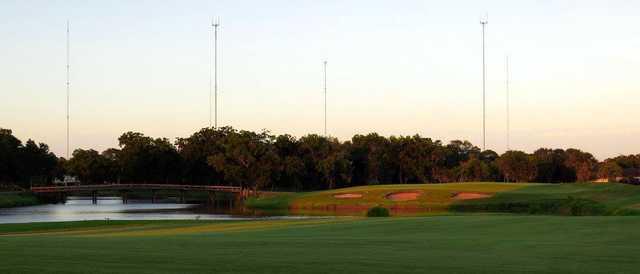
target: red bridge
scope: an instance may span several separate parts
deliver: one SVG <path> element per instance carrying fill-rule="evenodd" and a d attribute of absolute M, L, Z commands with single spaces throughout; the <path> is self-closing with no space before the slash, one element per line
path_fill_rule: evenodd
<path fill-rule="evenodd" d="M 150 190 L 152 193 L 152 202 L 155 202 L 156 198 L 155 192 L 159 190 L 175 190 L 180 192 L 180 201 L 185 202 L 184 193 L 187 191 L 201 191 L 209 193 L 209 201 L 215 201 L 215 192 L 237 193 L 242 197 L 243 192 L 241 187 L 206 185 L 190 185 L 168 184 L 102 184 L 98 185 L 88 185 L 66 186 L 55 186 L 31 187 L 31 192 L 38 194 L 58 193 L 62 195 L 70 193 L 85 192 L 90 192 L 92 197 L 93 203 L 97 203 L 98 191 L 121 191 L 123 203 L 127 203 L 127 192 L 134 190 Z"/>
<path fill-rule="evenodd" d="M 107 190 L 172 190 L 195 191 L 206 191 L 225 192 L 238 193 L 241 191 L 241 187 L 225 186 L 197 185 L 161 184 L 102 184 L 98 185 L 88 185 L 66 186 L 55 186 L 35 187 L 31 187 L 31 191 L 35 193 L 45 193 L 68 192 L 90 191 Z"/>

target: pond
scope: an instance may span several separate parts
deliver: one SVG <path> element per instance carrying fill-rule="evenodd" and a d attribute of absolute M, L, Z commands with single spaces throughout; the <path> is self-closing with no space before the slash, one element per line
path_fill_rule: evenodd
<path fill-rule="evenodd" d="M 125 205 L 120 197 L 99 197 L 97 203 L 93 205 L 91 197 L 71 196 L 64 203 L 0 209 L 0 223 L 58 222 L 63 221 L 108 220 L 191 220 L 197 219 L 206 220 L 241 220 L 264 219 L 295 219 L 308 218 L 303 216 L 260 216 L 250 211 L 239 210 L 222 205 L 214 207 L 206 207 L 196 204 L 176 203 L 170 200 L 153 202 L 149 200 L 135 200 L 129 199 Z"/>

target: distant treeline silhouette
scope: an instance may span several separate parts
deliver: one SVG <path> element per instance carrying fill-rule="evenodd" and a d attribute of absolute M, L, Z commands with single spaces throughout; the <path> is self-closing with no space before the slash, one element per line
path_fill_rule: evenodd
<path fill-rule="evenodd" d="M 83 184 L 110 183 L 169 183 L 231 185 L 263 190 L 316 190 L 352 186 L 378 184 L 433 183 L 480 181 L 536 182 L 549 183 L 590 181 L 599 178 L 614 180 L 625 177 L 633 177 L 640 166 L 640 155 L 621 156 L 599 162 L 589 153 L 576 149 L 553 149 L 541 148 L 530 154 L 520 151 L 509 151 L 500 155 L 490 150 L 482 151 L 467 141 L 452 141 L 447 144 L 417 135 L 384 137 L 377 134 L 356 135 L 349 141 L 341 142 L 335 138 L 312 134 L 297 138 L 287 134 L 275 136 L 266 131 L 256 132 L 223 127 L 203 129 L 186 138 L 179 138 L 173 143 L 166 138 L 152 138 L 136 132 L 127 132 L 118 138 L 119 147 L 102 151 L 76 149 L 70 159 L 59 158 L 50 152 L 47 145 L 29 140 L 24 144 L 12 135 L 11 130 L 0 129 L 0 182 L 27 187 L 32 184 L 48 184 L 64 175 L 76 175 Z"/>

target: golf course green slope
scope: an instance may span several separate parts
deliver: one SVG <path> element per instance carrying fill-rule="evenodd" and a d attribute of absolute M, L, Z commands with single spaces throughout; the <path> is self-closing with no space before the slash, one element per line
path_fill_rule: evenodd
<path fill-rule="evenodd" d="M 640 186 L 612 183 L 601 184 L 595 183 L 573 183 L 571 184 L 544 184 L 532 185 L 510 191 L 500 192 L 487 199 L 467 200 L 455 203 L 449 208 L 453 211 L 479 212 L 477 211 L 545 214 L 576 215 L 640 215 Z"/>
<path fill-rule="evenodd" d="M 212 222 L 202 221 L 87 222 L 41 225 L 35 230 L 31 224 L 17 225 L 0 225 L 0 273 L 504 273 L 637 273 L 640 256 L 640 218 L 621 216 L 592 217 L 467 215 L 400 218 L 343 218 L 323 220 Z"/>
<path fill-rule="evenodd" d="M 451 183 L 443 184 L 379 185 L 347 188 L 333 190 L 301 193 L 287 193 L 251 199 L 246 203 L 249 208 L 271 210 L 277 209 L 287 210 L 291 213 L 329 215 L 363 215 L 366 210 L 375 206 L 389 207 L 393 215 L 412 215 L 439 214 L 457 212 L 492 212 L 567 215 L 632 215 L 640 213 L 640 187 L 622 184 L 606 184 L 584 183 L 556 184 L 486 183 Z"/>
<path fill-rule="evenodd" d="M 0 208 L 6 208 L 24 206 L 35 205 L 41 203 L 36 196 L 29 192 L 0 192 Z"/>

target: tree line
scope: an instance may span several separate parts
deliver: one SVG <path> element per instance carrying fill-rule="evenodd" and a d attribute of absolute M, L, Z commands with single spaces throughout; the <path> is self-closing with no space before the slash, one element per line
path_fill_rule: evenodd
<path fill-rule="evenodd" d="M 457 140 L 446 143 L 417 135 L 384 137 L 374 133 L 353 136 L 350 140 L 342 142 L 335 138 L 311 134 L 297 138 L 287 134 L 275 136 L 266 131 L 256 132 L 223 127 L 219 128 L 204 128 L 188 137 L 180 138 L 173 142 L 166 138 L 153 138 L 137 132 L 126 132 L 118 138 L 118 147 L 99 152 L 92 149 L 76 149 L 70 159 L 59 158 L 50 152 L 47 145 L 29 140 L 23 145 L 8 129 L 0 129 L 0 182 L 11 183 L 27 186 L 36 183 L 50 183 L 64 174 L 77 176 L 83 184 L 110 183 L 153 183 L 231 185 L 245 188 L 302 191 L 377 184 L 434 183 L 480 181 L 529 182 L 553 183 L 590 181 L 599 178 L 616 178 L 627 175 L 629 169 L 640 169 L 640 155 L 619 156 L 599 162 L 592 154 L 576 149 L 553 149 L 541 148 L 531 153 L 512 150 L 501 155 L 491 150 L 483 151 L 469 142 Z"/>

